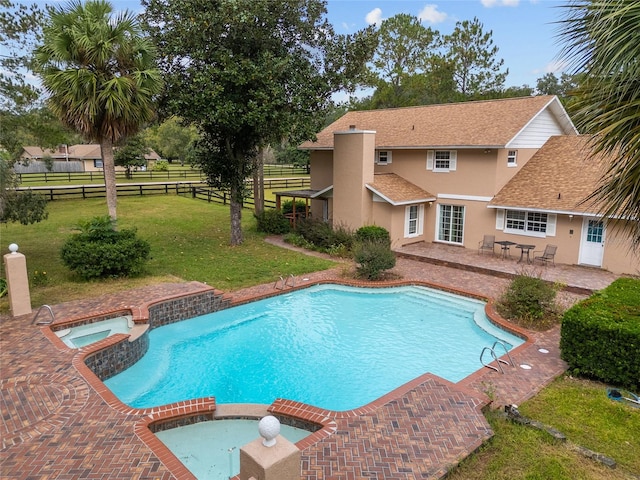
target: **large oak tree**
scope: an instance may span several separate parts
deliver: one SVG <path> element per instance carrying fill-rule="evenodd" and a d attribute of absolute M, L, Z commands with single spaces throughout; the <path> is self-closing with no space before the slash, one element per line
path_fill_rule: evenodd
<path fill-rule="evenodd" d="M 321 125 L 325 108 L 331 103 L 331 95 L 358 82 L 375 47 L 375 40 L 370 29 L 351 36 L 337 36 L 326 18 L 326 4 L 321 0 L 143 0 L 146 23 L 159 49 L 160 62 L 167 84 L 164 106 L 167 114 L 177 115 L 197 127 L 201 138 L 196 143 L 195 155 L 198 165 L 205 173 L 210 184 L 230 193 L 231 245 L 242 244 L 241 213 L 246 190 L 245 179 L 251 176 L 257 164 L 256 157 L 263 146 L 281 144 L 284 139 L 295 142 L 313 137 Z"/>

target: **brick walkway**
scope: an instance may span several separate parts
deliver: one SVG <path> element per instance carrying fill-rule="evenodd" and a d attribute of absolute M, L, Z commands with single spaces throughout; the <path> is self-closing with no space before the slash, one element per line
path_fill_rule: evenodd
<path fill-rule="evenodd" d="M 530 342 L 511 352 L 517 367 L 505 367 L 505 375 L 484 368 L 455 385 L 428 373 L 371 404 L 351 412 L 328 412 L 289 401 L 278 401 L 269 408 L 274 412 L 295 415 L 322 423 L 325 428 L 298 444 L 303 449 L 302 478 L 306 480 L 335 479 L 413 479 L 440 478 L 453 466 L 493 435 L 480 409 L 493 401 L 493 406 L 522 402 L 564 371 L 565 366 L 559 358 L 558 328 L 530 336 Z M 156 442 L 144 425 L 149 422 L 149 413 L 117 405 L 98 381 L 88 377 L 77 360 L 80 354 L 52 342 L 46 334 L 47 327 L 31 326 L 32 315 L 3 319 L 0 325 L 1 376 L 0 381 L 2 420 L 1 424 L 0 477 L 9 479 L 62 478 L 148 479 L 193 478 L 173 455 Z M 403 251 L 393 272 L 402 280 L 431 283 L 495 299 L 507 284 L 508 279 L 467 268 L 452 268 L 434 254 L 428 262 L 410 257 Z M 200 292 L 210 287 L 194 282 L 149 287 L 53 306 L 57 323 L 127 308 L 138 316 L 145 305 L 166 298 Z M 604 287 L 614 278 L 607 272 L 557 266 L 556 272 L 570 272 L 564 282 L 579 288 L 562 293 L 561 300 L 566 306 L 584 297 L 583 290 Z M 339 267 L 332 270 L 310 274 L 296 280 L 298 287 L 334 278 L 341 279 L 344 268 Z M 234 302 L 242 302 L 261 295 L 274 293 L 273 284 L 228 293 Z M 204 401 L 197 408 L 215 409 L 214 403 Z M 528 370 L 520 368 L 521 363 L 532 367 Z M 184 411 L 184 405 L 173 409 Z"/>

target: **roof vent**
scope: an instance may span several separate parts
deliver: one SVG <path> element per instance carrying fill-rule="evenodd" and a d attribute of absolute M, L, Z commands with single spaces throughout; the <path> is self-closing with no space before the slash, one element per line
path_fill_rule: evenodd
<path fill-rule="evenodd" d="M 351 130 L 355 130 L 356 129 L 356 125 L 349 125 L 349 129 Z"/>

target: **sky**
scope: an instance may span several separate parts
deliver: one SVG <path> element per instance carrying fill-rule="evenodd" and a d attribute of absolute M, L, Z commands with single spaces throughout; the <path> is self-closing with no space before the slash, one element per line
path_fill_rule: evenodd
<path fill-rule="evenodd" d="M 559 28 L 556 22 L 562 19 L 564 11 L 561 6 L 567 1 L 547 0 L 327 0 L 328 19 L 334 26 L 337 33 L 348 34 L 391 17 L 399 13 L 406 13 L 418 17 L 424 25 L 438 31 L 443 35 L 450 34 L 455 27 L 456 22 L 478 18 L 483 25 L 484 32 L 492 31 L 493 44 L 498 47 L 497 58 L 504 59 L 504 68 L 510 69 L 504 86 L 536 86 L 537 79 L 550 72 L 559 76 L 564 66 L 559 59 L 561 44 L 557 36 Z M 138 12 L 142 9 L 138 0 L 110 0 L 116 9 L 127 9 Z M 51 1 L 47 2 L 40 0 L 39 4 L 49 3 L 66 4 L 66 1 Z"/>
<path fill-rule="evenodd" d="M 443 35 L 451 34 L 457 23 L 477 17 L 483 25 L 484 33 L 492 31 L 493 44 L 498 47 L 497 58 L 504 59 L 504 67 L 509 69 L 506 86 L 521 86 L 525 84 L 535 88 L 537 79 L 548 73 L 560 74 L 562 70 L 562 63 L 557 59 L 562 46 L 557 37 L 559 27 L 555 22 L 562 19 L 563 11 L 560 6 L 566 2 L 547 0 L 415 0 L 405 1 L 347 0 L 328 0 L 328 20 L 333 24 L 337 33 L 352 33 L 373 23 L 379 24 L 383 20 L 399 13 L 407 13 L 419 18 L 424 26 L 437 30 Z"/>

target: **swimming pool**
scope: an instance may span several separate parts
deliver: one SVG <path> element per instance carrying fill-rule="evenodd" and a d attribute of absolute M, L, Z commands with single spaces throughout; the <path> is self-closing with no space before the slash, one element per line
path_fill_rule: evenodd
<path fill-rule="evenodd" d="M 160 431 L 155 434 L 198 479 L 219 480 L 226 480 L 240 473 L 240 448 L 259 437 L 258 430 L 259 419 L 222 419 L 213 421 L 201 422 L 186 426 Z M 311 434 L 308 430 L 282 424 L 280 434 L 293 444 Z"/>
<path fill-rule="evenodd" d="M 126 315 L 92 323 L 74 326 L 53 332 L 69 347 L 72 348 L 80 348 L 86 346 L 115 334 L 120 333 L 129 334 L 134 325 L 134 323 L 131 315 Z"/>
<path fill-rule="evenodd" d="M 271 403 L 277 398 L 285 398 L 332 410 L 346 410 L 360 407 L 429 371 L 455 383 L 482 367 L 479 358 L 481 350 L 500 339 L 510 349 L 523 343 L 522 339 L 493 325 L 484 314 L 485 302 L 419 286 L 384 288 L 361 288 L 336 285 L 319 285 L 186 320 L 152 330 L 149 335 L 149 351 L 133 366 L 104 382 L 120 400 L 133 407 L 146 408 L 199 397 L 214 396 L 218 403 Z"/>

